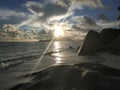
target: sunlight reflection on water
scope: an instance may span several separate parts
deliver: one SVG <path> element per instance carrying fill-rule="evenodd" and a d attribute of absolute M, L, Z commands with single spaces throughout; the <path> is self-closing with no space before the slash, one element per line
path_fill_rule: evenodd
<path fill-rule="evenodd" d="M 55 50 L 59 51 L 58 50 L 62 47 L 61 46 L 60 42 L 56 41 L 55 43 L 54 41 L 54 46 Z"/>
<path fill-rule="evenodd" d="M 56 52 L 57 52 L 59 53 L 54 53 L 55 59 L 55 64 L 59 64 L 62 63 L 62 57 L 61 59 L 62 55 L 62 54 L 57 51 L 60 51 L 61 46 L 60 42 L 56 42 L 58 41 L 54 42 L 54 47 Z"/>

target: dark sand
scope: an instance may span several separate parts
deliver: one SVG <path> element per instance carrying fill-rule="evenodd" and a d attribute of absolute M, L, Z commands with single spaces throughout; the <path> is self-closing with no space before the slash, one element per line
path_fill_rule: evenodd
<path fill-rule="evenodd" d="M 32 82 L 28 83 L 20 84 L 12 88 L 11 90 L 116 90 L 120 89 L 120 70 L 119 70 L 112 68 L 109 67 L 105 65 L 100 64 L 86 63 L 80 63 L 82 64 L 68 65 L 63 65 L 53 66 L 46 69 L 42 71 L 35 73 L 32 74 L 33 78 Z M 27 77 L 30 75 L 26 75 L 22 77 Z"/>

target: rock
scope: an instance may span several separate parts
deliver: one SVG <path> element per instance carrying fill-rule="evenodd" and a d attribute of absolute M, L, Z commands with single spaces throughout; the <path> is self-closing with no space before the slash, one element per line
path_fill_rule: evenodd
<path fill-rule="evenodd" d="M 112 52 L 112 54 L 114 54 L 120 52 L 120 29 L 108 28 L 109 29 L 104 29 L 101 31 L 102 39 L 103 37 L 102 42 L 103 49 L 101 50 L 105 51 Z"/>
<path fill-rule="evenodd" d="M 102 44 L 104 45 L 108 45 L 109 44 L 117 38 L 120 34 L 120 30 L 118 29 L 110 28 L 107 28 L 103 29 L 100 33 L 102 36 L 101 35 L 102 39 Z"/>
<path fill-rule="evenodd" d="M 99 33 L 91 30 L 90 30 L 87 35 L 82 46 L 78 51 L 78 55 L 88 55 L 93 54 L 97 52 L 109 52 L 116 53 L 120 52 L 120 29 L 108 28 L 104 29 Z"/>
<path fill-rule="evenodd" d="M 90 30 L 87 35 L 82 46 L 78 51 L 78 55 L 86 55 L 95 53 L 99 51 L 100 51 L 102 43 L 102 39 L 100 34 L 97 32 Z"/>

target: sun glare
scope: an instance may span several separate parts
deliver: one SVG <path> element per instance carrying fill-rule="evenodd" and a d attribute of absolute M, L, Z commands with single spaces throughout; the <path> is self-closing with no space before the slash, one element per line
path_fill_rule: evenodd
<path fill-rule="evenodd" d="M 55 25 L 54 28 L 54 35 L 55 37 L 59 37 L 64 36 L 64 31 L 62 27 L 63 26 L 57 25 Z"/>

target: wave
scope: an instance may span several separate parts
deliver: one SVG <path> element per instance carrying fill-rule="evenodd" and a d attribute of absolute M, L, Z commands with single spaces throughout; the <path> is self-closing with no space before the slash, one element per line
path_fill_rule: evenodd
<path fill-rule="evenodd" d="M 37 54 L 31 55 L 27 54 L 30 56 L 24 56 L 15 58 L 15 57 L 11 59 L 3 60 L 5 61 L 0 61 L 0 70 L 7 69 L 10 67 L 13 67 L 20 64 L 24 63 L 26 61 L 32 60 L 36 58 L 38 58 L 42 55 L 39 53 L 35 53 Z M 66 49 L 62 49 L 58 51 L 53 52 L 55 51 L 48 51 L 46 54 L 45 52 L 45 56 L 49 55 L 52 56 L 52 54 L 61 52 L 66 51 L 72 48 L 68 48 Z M 53 54 L 53 56 L 54 56 L 54 55 Z"/>
<path fill-rule="evenodd" d="M 17 58 L 9 59 L 5 61 L 0 61 L 0 70 L 9 69 L 7 68 L 13 67 L 17 65 L 21 64 L 27 61 L 32 60 L 36 58 L 39 58 L 41 56 L 39 55 L 33 55 L 29 56 L 21 57 Z"/>

